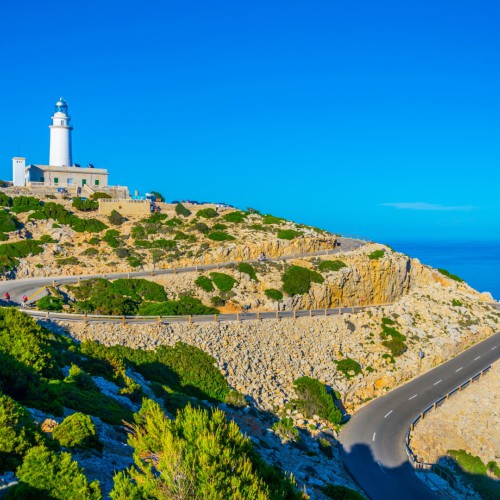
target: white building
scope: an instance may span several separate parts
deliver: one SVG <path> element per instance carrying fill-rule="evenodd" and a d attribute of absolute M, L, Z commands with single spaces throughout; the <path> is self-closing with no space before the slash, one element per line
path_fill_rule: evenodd
<path fill-rule="evenodd" d="M 49 125 L 50 131 L 50 142 L 49 165 L 30 164 L 26 166 L 26 158 L 13 157 L 13 185 L 19 187 L 25 186 L 33 189 L 40 188 L 51 188 L 57 191 L 63 189 L 79 193 L 83 190 L 89 194 L 95 191 L 113 191 L 114 195 L 120 198 L 128 197 L 128 188 L 120 186 L 108 186 L 108 169 L 94 168 L 93 164 L 83 168 L 77 164 L 73 164 L 72 157 L 72 132 L 73 128 L 70 124 L 71 119 L 68 113 L 68 103 L 61 97 L 56 103 L 51 125 Z"/>

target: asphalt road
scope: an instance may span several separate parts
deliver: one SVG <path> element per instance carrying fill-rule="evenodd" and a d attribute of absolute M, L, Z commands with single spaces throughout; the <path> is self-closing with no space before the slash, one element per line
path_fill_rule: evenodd
<path fill-rule="evenodd" d="M 43 287 L 50 285 L 55 281 L 58 283 L 76 283 L 78 279 L 84 279 L 99 278 L 114 279 L 131 277 L 135 278 L 142 277 L 147 277 L 152 275 L 152 271 L 137 271 L 125 273 L 111 273 L 95 275 L 65 276 L 56 276 L 10 280 L 0 282 L 0 299 L 2 299 L 7 291 L 10 294 L 13 305 L 19 305 L 24 294 L 29 298 L 29 302 L 34 302 L 40 298 Z M 325 255 L 333 255 L 342 252 L 350 251 L 364 245 L 364 241 L 348 238 L 337 238 L 341 245 L 334 249 L 310 253 L 306 253 L 279 257 L 275 259 L 266 259 L 269 261 L 279 262 L 291 259 Z M 158 269 L 154 271 L 154 275 L 180 273 L 197 271 L 216 270 L 236 262 L 227 262 L 229 263 L 203 265 L 172 269 Z M 257 262 L 256 260 L 247 261 L 248 263 Z M 6 305 L 4 300 L 1 305 Z"/>
<path fill-rule="evenodd" d="M 415 418 L 437 400 L 468 380 L 500 357 L 500 332 L 475 345 L 456 357 L 370 403 L 354 415 L 341 431 L 339 438 L 342 448 L 342 459 L 347 469 L 371 500 L 421 500 L 437 498 L 418 478 L 407 458 L 404 441 L 407 428 Z"/>

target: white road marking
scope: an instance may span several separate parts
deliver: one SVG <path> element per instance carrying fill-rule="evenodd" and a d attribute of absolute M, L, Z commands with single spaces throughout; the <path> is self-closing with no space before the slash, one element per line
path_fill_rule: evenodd
<path fill-rule="evenodd" d="M 385 418 L 386 418 L 394 411 L 392 410 L 388 412 L 384 417 Z"/>
<path fill-rule="evenodd" d="M 375 441 L 376 433 L 376 431 L 373 435 L 373 443 Z"/>
<path fill-rule="evenodd" d="M 416 396 L 417 398 L 417 394 L 415 394 L 415 395 L 409 398 L 409 400 L 411 400 L 415 398 Z"/>
<path fill-rule="evenodd" d="M 455 371 L 458 372 L 464 368 L 462 367 L 460 367 L 460 368 Z"/>
<path fill-rule="evenodd" d="M 442 383 L 442 380 L 437 381 L 435 384 L 434 382 L 434 386 L 438 385 L 441 381 Z"/>
<path fill-rule="evenodd" d="M 496 346 L 495 346 L 490 349 L 493 350 L 494 350 L 498 347 Z"/>
<path fill-rule="evenodd" d="M 475 358 L 474 361 L 480 359 L 481 356 L 479 356 Z"/>

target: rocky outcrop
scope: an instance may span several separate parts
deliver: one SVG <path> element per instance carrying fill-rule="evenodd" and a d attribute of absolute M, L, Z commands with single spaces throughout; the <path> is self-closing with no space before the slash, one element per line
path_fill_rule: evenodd
<path fill-rule="evenodd" d="M 274 411 L 295 397 L 293 390 L 293 381 L 301 376 L 306 375 L 316 378 L 340 391 L 346 405 L 354 409 L 368 399 L 381 395 L 394 387 L 453 356 L 471 344 L 490 335 L 499 328 L 500 314 L 480 301 L 475 295 L 444 287 L 440 283 L 436 283 L 410 292 L 391 306 L 375 307 L 358 314 L 338 316 L 276 320 L 159 325 L 130 325 L 90 324 L 86 325 L 71 323 L 65 324 L 72 336 L 79 340 L 92 339 L 107 345 L 120 344 L 142 349 L 151 349 L 164 344 L 172 345 L 179 341 L 194 345 L 214 356 L 219 367 L 233 387 L 250 396 L 261 409 Z M 390 317 L 396 322 L 396 326 L 406 337 L 407 352 L 392 360 L 380 337 L 382 317 Z M 350 357 L 361 365 L 362 374 L 349 378 L 338 370 L 334 361 Z M 451 304 L 452 298 L 460 299 L 464 306 L 459 308 Z M 420 349 L 425 356 L 420 367 L 418 355 Z"/>

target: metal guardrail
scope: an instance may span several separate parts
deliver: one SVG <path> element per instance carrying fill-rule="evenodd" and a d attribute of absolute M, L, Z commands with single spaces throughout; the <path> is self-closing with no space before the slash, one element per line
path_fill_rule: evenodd
<path fill-rule="evenodd" d="M 490 370 L 492 365 L 490 365 L 485 368 L 470 378 L 462 384 L 456 387 L 450 391 L 444 396 L 435 401 L 432 405 L 429 406 L 415 418 L 407 429 L 405 436 L 405 449 L 410 463 L 415 470 L 426 472 L 433 472 L 435 473 L 447 481 L 453 487 L 456 482 L 455 478 L 450 474 L 441 466 L 439 464 L 433 463 L 419 462 L 416 456 L 410 448 L 411 434 L 418 422 L 425 419 L 425 416 L 432 411 L 443 405 L 449 398 L 471 385 L 474 381 L 478 380 L 486 373 Z"/>
<path fill-rule="evenodd" d="M 97 323 L 101 322 L 114 323 L 125 325 L 130 324 L 161 324 L 184 323 L 190 324 L 198 323 L 246 321 L 272 319 L 283 319 L 287 318 L 296 319 L 306 317 L 332 316 L 346 314 L 354 314 L 370 308 L 387 306 L 391 304 L 377 304 L 373 305 L 345 307 L 310 310 L 276 311 L 267 311 L 263 312 L 202 315 L 162 316 L 126 316 L 83 314 L 61 313 L 30 309 L 25 308 L 19 309 L 35 318 L 48 320 L 81 322 L 85 324 L 90 323 Z"/>

